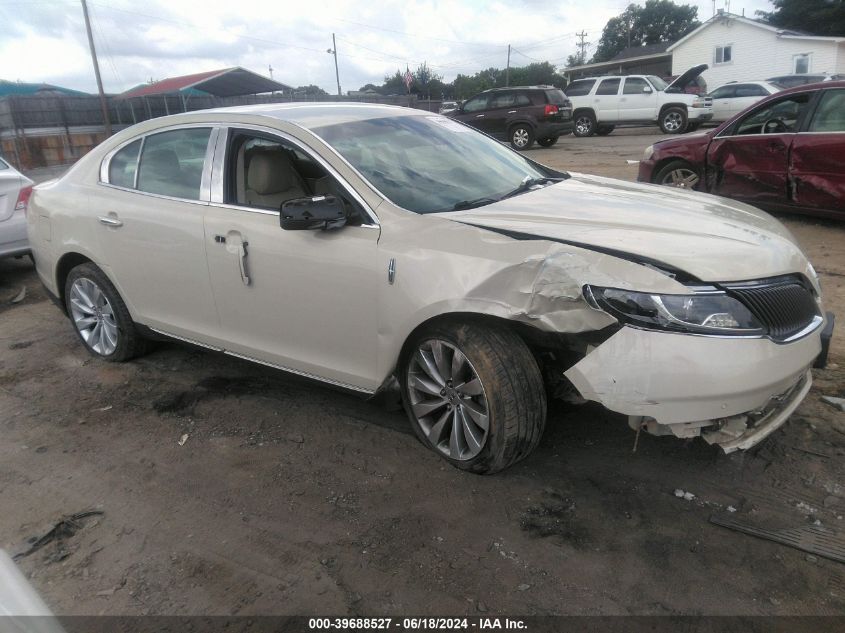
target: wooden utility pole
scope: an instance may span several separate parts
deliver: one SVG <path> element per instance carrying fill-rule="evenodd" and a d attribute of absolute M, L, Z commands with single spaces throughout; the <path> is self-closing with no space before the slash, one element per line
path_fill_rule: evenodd
<path fill-rule="evenodd" d="M 98 61 L 92 33 L 86 0 L 81 0 L 89 45 L 93 63 L 105 128 L 107 136 L 111 136 L 112 132 L 109 111 L 104 92 Z"/>
<path fill-rule="evenodd" d="M 582 28 L 582 32 L 575 34 L 581 40 L 577 45 L 579 52 L 578 56 L 579 62 L 582 65 L 586 63 L 586 47 L 590 44 L 584 40 L 588 34 Z"/>
<path fill-rule="evenodd" d="M 339 80 L 339 75 L 337 57 L 336 43 L 335 39 L 335 35 L 333 32 L 332 36 L 333 42 L 333 47 L 326 52 L 334 55 L 334 61 L 336 73 L 337 89 L 339 98 L 341 95 L 341 88 Z"/>
<path fill-rule="evenodd" d="M 506 87 L 509 86 L 509 72 L 510 62 L 511 50 L 511 46 L 509 43 L 508 48 L 507 58 L 506 77 Z"/>

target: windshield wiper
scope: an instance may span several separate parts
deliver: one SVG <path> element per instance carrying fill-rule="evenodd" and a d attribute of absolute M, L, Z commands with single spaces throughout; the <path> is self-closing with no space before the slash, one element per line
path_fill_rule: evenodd
<path fill-rule="evenodd" d="M 537 178 L 533 178 L 529 176 L 526 176 L 518 187 L 500 197 L 500 200 L 515 196 L 525 192 L 536 186 L 546 183 L 551 183 L 563 181 L 563 178 L 543 177 Z"/>
<path fill-rule="evenodd" d="M 483 197 L 473 200 L 465 200 L 455 203 L 451 209 L 453 211 L 470 209 L 494 203 L 498 201 L 497 199 L 488 197 Z"/>

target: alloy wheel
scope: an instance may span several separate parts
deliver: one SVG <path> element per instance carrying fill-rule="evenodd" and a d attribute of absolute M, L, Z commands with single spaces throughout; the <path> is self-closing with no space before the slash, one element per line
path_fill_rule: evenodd
<path fill-rule="evenodd" d="M 664 118 L 664 127 L 667 132 L 674 132 L 680 129 L 683 123 L 683 118 L 681 114 L 673 111 L 668 113 Z"/>
<path fill-rule="evenodd" d="M 514 145 L 520 148 L 524 147 L 528 144 L 529 138 L 529 132 L 525 128 L 519 127 L 521 128 L 516 128 L 513 132 L 512 140 Z"/>
<path fill-rule="evenodd" d="M 454 460 L 465 461 L 476 457 L 484 447 L 489 433 L 489 411 L 485 391 L 477 373 L 468 359 L 456 346 L 439 339 L 430 339 L 421 343 L 409 361 L 407 376 L 407 388 L 411 411 L 423 434 L 434 448 L 444 455 Z"/>
<path fill-rule="evenodd" d="M 699 181 L 699 176 L 694 170 L 687 168 L 679 168 L 673 170 L 666 174 L 661 182 L 664 185 L 687 189 L 694 189 L 697 185 Z"/>
<path fill-rule="evenodd" d="M 575 124 L 575 130 L 580 134 L 586 134 L 590 132 L 592 128 L 593 124 L 591 117 L 586 116 L 581 116 L 576 119 Z"/>
<path fill-rule="evenodd" d="M 108 356 L 114 352 L 118 343 L 119 333 L 112 306 L 100 287 L 93 281 L 83 276 L 73 282 L 70 293 L 70 302 L 71 314 L 74 324 L 82 338 L 91 349 L 101 355 Z"/>

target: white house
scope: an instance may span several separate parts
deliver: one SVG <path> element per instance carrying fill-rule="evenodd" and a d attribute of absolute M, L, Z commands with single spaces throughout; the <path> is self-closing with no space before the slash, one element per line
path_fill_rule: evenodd
<path fill-rule="evenodd" d="M 831 37 L 815 36 L 777 28 L 759 21 L 728 13 L 719 13 L 666 49 L 672 54 L 672 72 L 675 76 L 696 65 L 706 63 L 711 67 L 702 75 L 711 90 L 727 82 L 762 80 L 775 76 L 796 73 L 845 73 L 845 37 Z"/>

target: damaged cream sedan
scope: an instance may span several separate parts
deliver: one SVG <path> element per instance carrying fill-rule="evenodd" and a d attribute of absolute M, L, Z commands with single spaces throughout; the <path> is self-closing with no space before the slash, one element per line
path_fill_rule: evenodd
<path fill-rule="evenodd" d="M 813 363 L 821 362 L 833 318 L 824 316 L 817 276 L 786 228 L 753 207 L 705 195 L 552 170 L 449 118 L 411 109 L 361 104 L 275 104 L 196 112 L 151 120 L 121 131 L 83 158 L 61 179 L 36 187 L 27 215 L 29 236 L 41 280 L 68 316 L 85 347 L 106 361 L 124 361 L 143 352 L 150 338 L 177 339 L 371 395 L 398 383 L 412 428 L 423 443 L 457 467 L 480 473 L 496 472 L 527 456 L 537 445 L 544 429 L 548 397 L 592 400 L 629 417 L 632 428 L 685 438 L 699 436 L 730 451 L 750 447 L 780 426 L 808 393 Z"/>

